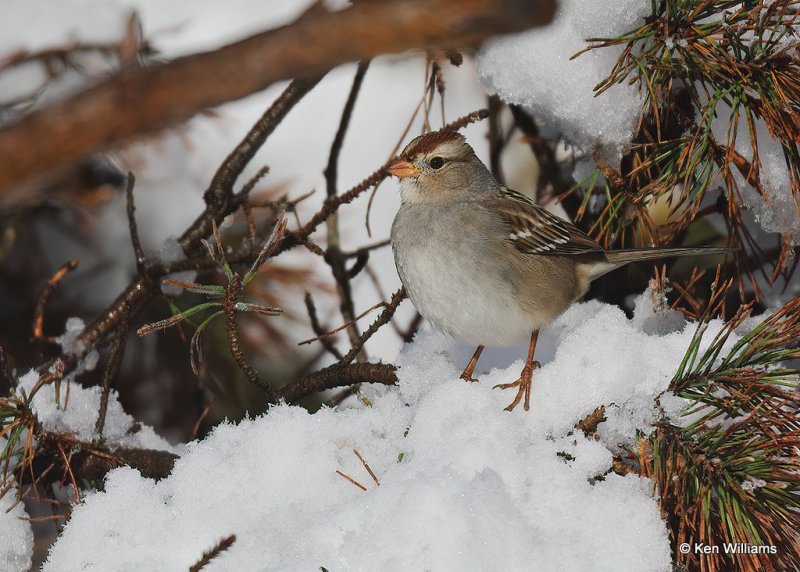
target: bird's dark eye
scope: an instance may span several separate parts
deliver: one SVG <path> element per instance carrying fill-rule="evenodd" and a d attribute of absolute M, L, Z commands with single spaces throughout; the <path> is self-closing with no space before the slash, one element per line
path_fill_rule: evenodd
<path fill-rule="evenodd" d="M 429 163 L 431 167 L 432 168 L 437 170 L 443 167 L 443 166 L 445 162 L 444 158 L 440 157 L 441 156 L 436 156 L 431 159 Z"/>

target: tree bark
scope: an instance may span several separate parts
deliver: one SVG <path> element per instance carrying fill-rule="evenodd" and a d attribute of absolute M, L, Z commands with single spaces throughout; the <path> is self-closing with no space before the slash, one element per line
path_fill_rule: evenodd
<path fill-rule="evenodd" d="M 0 131 L 0 194 L 33 178 L 42 178 L 94 152 L 103 150 L 134 137 L 149 134 L 188 119 L 200 111 L 259 91 L 279 80 L 317 75 L 339 64 L 410 49 L 476 45 L 491 35 L 518 31 L 549 22 L 554 14 L 555 0 L 383 0 L 357 3 L 349 9 L 336 12 L 313 10 L 289 25 L 262 33 L 214 51 L 187 56 L 159 66 L 130 69 L 103 83 L 49 107 L 37 111 Z"/>

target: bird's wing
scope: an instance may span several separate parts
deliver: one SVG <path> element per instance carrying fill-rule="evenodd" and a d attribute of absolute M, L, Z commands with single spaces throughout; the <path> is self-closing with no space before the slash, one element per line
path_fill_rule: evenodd
<path fill-rule="evenodd" d="M 573 255 L 594 253 L 599 254 L 605 252 L 601 246 L 572 224 L 549 212 L 523 195 L 503 186 L 499 193 L 491 199 L 493 211 L 501 217 L 508 227 L 508 239 L 518 251 L 527 254 L 550 255 Z"/>

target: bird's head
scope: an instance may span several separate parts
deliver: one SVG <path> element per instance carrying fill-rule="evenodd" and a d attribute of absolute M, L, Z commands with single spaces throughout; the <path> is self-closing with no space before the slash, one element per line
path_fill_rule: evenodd
<path fill-rule="evenodd" d="M 478 159 L 473 150 L 462 135 L 454 131 L 441 130 L 417 137 L 408 144 L 397 159 L 388 168 L 389 173 L 399 178 L 402 199 L 403 203 L 437 203 L 472 200 L 493 192 L 498 184 L 484 164 Z"/>

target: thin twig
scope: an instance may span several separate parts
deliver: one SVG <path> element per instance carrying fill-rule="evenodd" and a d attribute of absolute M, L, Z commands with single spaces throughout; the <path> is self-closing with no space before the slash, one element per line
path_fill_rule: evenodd
<path fill-rule="evenodd" d="M 340 246 L 339 218 L 335 212 L 326 220 L 328 245 L 325 254 L 324 259 L 331 269 L 340 301 L 340 311 L 344 320 L 348 325 L 348 336 L 353 344 L 357 338 L 359 334 L 354 315 L 355 313 L 349 274 L 345 267 L 346 259 L 343 255 Z M 325 173 L 328 200 L 333 199 L 337 194 L 338 161 L 345 137 L 362 83 L 369 66 L 369 60 L 364 60 L 358 64 L 347 100 L 343 109 L 339 125 L 332 144 Z"/>
<path fill-rule="evenodd" d="M 213 405 L 213 400 L 204 407 L 204 408 L 197 420 L 193 426 L 191 435 L 196 438 L 203 423 L 207 417 Z"/>
<path fill-rule="evenodd" d="M 393 294 L 391 299 L 384 310 L 378 317 L 361 336 L 342 359 L 340 363 L 347 364 L 351 363 L 359 353 L 364 345 L 378 329 L 390 321 L 400 303 L 407 297 L 405 290 L 401 288 Z"/>
<path fill-rule="evenodd" d="M 537 200 L 543 200 L 545 191 L 549 188 L 549 194 L 556 196 L 562 196 L 571 186 L 570 182 L 566 180 L 560 171 L 558 162 L 553 147 L 541 137 L 539 128 L 534 118 L 524 109 L 516 105 L 510 105 L 509 108 L 511 112 L 516 126 L 524 135 L 530 149 L 536 159 L 539 169 L 539 176 L 537 184 Z M 574 201 L 577 203 L 569 214 L 574 217 L 580 205 L 580 201 Z"/>
<path fill-rule="evenodd" d="M 66 275 L 69 272 L 75 269 L 78 265 L 79 259 L 75 258 L 62 265 L 47 282 L 42 289 L 38 297 L 34 312 L 33 335 L 33 339 L 44 339 L 43 328 L 44 312 L 48 301 L 53 292 L 60 282 Z"/>
<path fill-rule="evenodd" d="M 318 84 L 323 76 L 317 76 L 312 78 L 294 80 L 289 85 L 257 121 L 242 140 L 228 156 L 216 172 L 204 194 L 204 199 L 207 206 L 206 210 L 181 237 L 179 241 L 184 251 L 188 254 L 199 246 L 200 241 L 211 233 L 213 223 L 219 224 L 223 218 L 238 208 L 241 201 L 247 199 L 247 193 L 241 194 L 235 200 L 233 190 L 236 181 L 249 163 L 290 110 L 312 89 Z"/>
<path fill-rule="evenodd" d="M 471 124 L 489 117 L 489 109 L 479 109 L 459 118 L 443 127 L 441 131 L 457 131 Z"/>
<path fill-rule="evenodd" d="M 363 60 L 358 63 L 349 94 L 344 106 L 338 128 L 333 141 L 325 170 L 327 196 L 330 197 L 337 195 L 338 161 L 346 133 L 349 126 L 352 115 L 359 92 L 370 63 L 370 60 Z"/>
<path fill-rule="evenodd" d="M 414 317 L 409 324 L 405 331 L 396 328 L 396 332 L 405 343 L 411 342 L 418 329 L 422 322 L 422 315 L 417 311 Z"/>
<path fill-rule="evenodd" d="M 315 304 L 313 298 L 309 292 L 306 292 L 304 300 L 311 324 L 312 329 L 320 338 L 321 343 L 326 350 L 339 360 L 341 360 L 343 356 L 339 350 L 335 346 L 332 340 L 330 340 L 323 336 L 325 330 L 320 324 Z"/>
<path fill-rule="evenodd" d="M 111 380 L 117 375 L 124 353 L 125 341 L 128 333 L 129 317 L 129 312 L 126 310 L 124 315 L 117 330 L 115 338 L 103 377 L 101 399 L 95 427 L 95 432 L 98 438 L 102 438 L 105 422 L 110 390 Z"/>
<path fill-rule="evenodd" d="M 386 239 L 369 245 L 367 245 L 359 248 L 353 251 L 345 252 L 342 253 L 345 257 L 350 258 L 355 258 L 360 256 L 365 253 L 382 248 L 391 244 L 390 239 Z"/>
<path fill-rule="evenodd" d="M 264 390 L 269 402 L 274 402 L 276 399 L 275 393 L 270 384 L 265 380 L 261 379 L 257 372 L 253 368 L 245 357 L 240 345 L 235 316 L 236 312 L 235 307 L 241 296 L 242 290 L 242 278 L 237 274 L 234 275 L 230 282 L 226 287 L 223 305 L 226 327 L 230 350 L 237 364 L 250 382 Z"/>
<path fill-rule="evenodd" d="M 252 191 L 258 182 L 265 176 L 269 173 L 270 167 L 266 165 L 260 168 L 256 173 L 242 188 L 239 194 L 245 196 L 249 196 Z"/>
<path fill-rule="evenodd" d="M 351 321 L 341 325 L 333 330 L 327 331 L 317 335 L 317 336 L 298 342 L 298 345 L 306 345 L 333 335 L 352 325 L 352 324 L 365 316 L 372 311 L 380 307 L 384 307 L 388 304 L 384 302 L 379 302 L 365 310 L 357 316 L 354 317 Z"/>
<path fill-rule="evenodd" d="M 134 251 L 138 274 L 143 274 L 145 271 L 145 256 L 140 242 L 135 215 L 135 207 L 133 193 L 135 182 L 135 176 L 129 171 L 127 175 L 126 200 L 126 209 L 131 240 Z"/>

